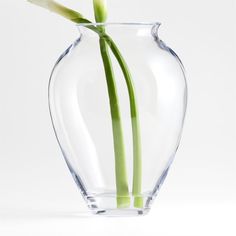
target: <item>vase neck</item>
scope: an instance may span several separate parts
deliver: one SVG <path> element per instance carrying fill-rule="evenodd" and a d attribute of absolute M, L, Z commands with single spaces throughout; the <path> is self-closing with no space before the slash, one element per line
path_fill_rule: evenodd
<path fill-rule="evenodd" d="M 109 35 L 116 37 L 116 36 L 123 37 L 149 37 L 149 36 L 154 34 L 157 36 L 160 23 L 106 23 L 102 24 L 98 23 L 100 24 L 81 24 L 77 25 L 79 32 L 83 35 L 87 37 L 96 37 L 99 35 L 92 29 L 104 27 L 106 33 Z"/>

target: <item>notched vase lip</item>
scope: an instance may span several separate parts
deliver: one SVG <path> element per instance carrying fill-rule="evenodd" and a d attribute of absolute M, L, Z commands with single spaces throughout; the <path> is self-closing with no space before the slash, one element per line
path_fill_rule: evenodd
<path fill-rule="evenodd" d="M 155 27 L 154 26 L 158 27 L 162 24 L 159 22 L 105 22 L 103 23 L 80 23 L 75 25 L 80 26 L 85 26 L 83 27 L 90 26 L 151 26 Z"/>
<path fill-rule="evenodd" d="M 76 24 L 77 27 L 81 35 L 82 35 L 82 31 L 79 29 L 84 28 L 89 28 L 89 26 L 98 27 L 96 26 L 113 27 L 133 27 L 131 28 L 140 27 L 150 27 L 151 29 L 151 33 L 155 39 L 155 40 L 159 41 L 158 32 L 159 28 L 161 25 L 161 23 L 156 21 L 154 22 L 112 22 L 96 23 L 90 22 L 92 23 L 80 23 Z"/>

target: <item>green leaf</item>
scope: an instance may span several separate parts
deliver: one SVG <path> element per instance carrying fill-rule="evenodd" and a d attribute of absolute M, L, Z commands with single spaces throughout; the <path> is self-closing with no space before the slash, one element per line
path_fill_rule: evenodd
<path fill-rule="evenodd" d="M 76 19 L 78 22 L 78 19 L 83 18 L 82 14 L 79 13 L 60 4 L 52 0 L 28 0 L 28 2 L 39 6 L 49 10 L 62 16 L 70 20 L 74 21 Z"/>

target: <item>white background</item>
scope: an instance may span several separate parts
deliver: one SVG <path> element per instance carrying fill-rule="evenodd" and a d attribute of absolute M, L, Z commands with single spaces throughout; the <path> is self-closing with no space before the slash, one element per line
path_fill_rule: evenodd
<path fill-rule="evenodd" d="M 236 235 L 235 223 L 236 211 L 236 75 L 235 67 L 236 57 L 236 42 L 235 29 L 236 15 L 235 2 L 231 0 L 181 0 L 177 1 L 163 0 L 149 0 L 141 1 L 129 0 L 109 1 L 110 21 L 161 21 L 160 37 L 178 53 L 186 66 L 189 90 L 189 100 L 187 116 L 181 145 L 168 177 L 149 215 L 141 218 L 107 218 L 89 217 L 84 203 L 68 171 L 55 139 L 49 117 L 47 102 L 47 84 L 51 68 L 59 55 L 77 36 L 77 31 L 73 24 L 40 8 L 35 7 L 23 0 L 0 0 L 0 235 L 36 235 L 115 235 L 157 235 L 166 236 L 225 235 L 230 236 Z M 79 10 L 88 17 L 92 18 L 92 1 L 66 0 L 67 5 Z"/>

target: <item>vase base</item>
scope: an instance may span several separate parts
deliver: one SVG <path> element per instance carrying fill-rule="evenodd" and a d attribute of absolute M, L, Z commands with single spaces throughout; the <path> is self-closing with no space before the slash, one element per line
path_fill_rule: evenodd
<path fill-rule="evenodd" d="M 106 216 L 140 216 L 144 215 L 148 213 L 150 209 L 150 205 L 153 199 L 152 197 L 144 196 L 142 197 L 143 203 L 143 207 L 138 208 L 134 207 L 135 201 L 134 197 L 130 197 L 130 201 L 128 205 L 125 207 L 117 207 L 117 199 L 115 195 L 113 194 L 98 194 L 100 195 L 96 195 L 90 196 L 86 198 L 88 206 L 92 212 L 93 213 L 97 215 Z"/>

